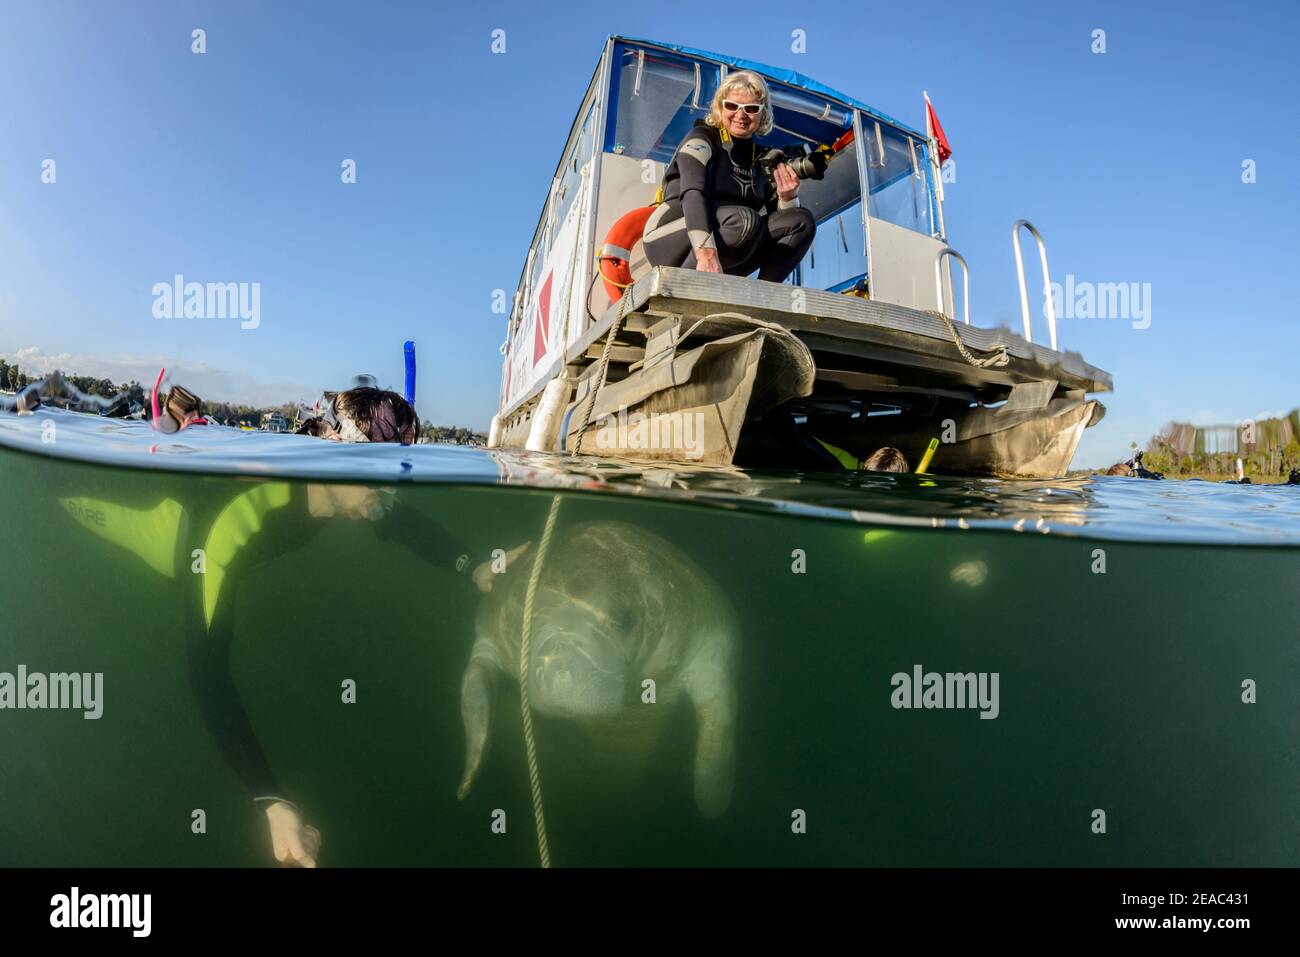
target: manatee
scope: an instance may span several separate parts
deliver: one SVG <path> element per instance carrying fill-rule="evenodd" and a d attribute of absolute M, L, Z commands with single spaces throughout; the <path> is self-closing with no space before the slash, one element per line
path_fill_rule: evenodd
<path fill-rule="evenodd" d="M 730 803 L 734 777 L 736 706 L 734 675 L 737 645 L 733 611 L 727 598 L 712 578 L 671 543 L 642 528 L 622 522 L 596 521 L 557 530 L 547 552 L 534 599 L 527 681 L 533 712 L 583 722 L 607 738 L 631 748 L 637 728 L 669 716 L 683 698 L 691 703 L 696 721 L 693 791 L 698 810 L 707 818 L 720 816 Z M 497 686 L 502 676 L 518 682 L 524 602 L 537 551 L 536 547 L 501 576 L 480 606 L 475 623 L 476 637 L 462 683 L 462 712 L 466 735 L 466 764 L 458 795 L 462 800 L 470 791 L 489 749 Z M 642 683 L 647 677 L 655 681 L 656 703 L 642 703 Z"/>

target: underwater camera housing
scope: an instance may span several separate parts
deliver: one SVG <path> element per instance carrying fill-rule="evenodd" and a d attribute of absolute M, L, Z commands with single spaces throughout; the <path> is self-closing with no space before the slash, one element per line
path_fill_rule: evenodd
<path fill-rule="evenodd" d="M 799 180 L 823 180 L 828 163 L 828 156 L 824 150 L 810 150 L 802 144 L 795 144 L 781 148 L 766 148 L 756 156 L 756 161 L 775 191 L 774 170 L 782 163 L 788 164 Z"/>

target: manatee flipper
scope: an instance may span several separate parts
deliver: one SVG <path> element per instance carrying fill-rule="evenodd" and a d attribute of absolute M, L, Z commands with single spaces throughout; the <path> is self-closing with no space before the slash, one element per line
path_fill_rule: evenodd
<path fill-rule="evenodd" d="M 489 744 L 493 706 L 498 676 L 497 669 L 474 657 L 464 673 L 461 692 L 461 706 L 466 738 L 466 764 L 457 795 L 459 800 L 463 800 L 469 792 L 478 773 Z"/>
<path fill-rule="evenodd" d="M 732 661 L 733 645 L 730 636 L 725 634 L 705 638 L 700 644 L 700 650 L 687 667 L 685 685 L 696 715 L 697 735 L 694 771 L 694 794 L 698 809 L 705 818 L 716 818 L 724 814 L 731 802 L 735 772 L 736 696 L 732 681 Z"/>

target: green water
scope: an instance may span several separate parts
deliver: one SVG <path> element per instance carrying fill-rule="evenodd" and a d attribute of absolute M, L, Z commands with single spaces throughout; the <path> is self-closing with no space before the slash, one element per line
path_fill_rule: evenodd
<path fill-rule="evenodd" d="M 986 528 L 889 527 L 642 497 L 476 484 L 415 483 L 398 486 L 397 501 L 463 540 L 478 556 L 540 540 L 554 496 L 562 495 L 552 544 L 562 551 L 567 531 L 589 522 L 627 523 L 675 547 L 734 607 L 735 783 L 724 814 L 707 820 L 693 798 L 697 716 L 688 703 L 627 706 L 660 708 L 653 734 L 537 713 L 534 726 L 544 817 L 553 865 L 1300 865 L 1300 548 L 1140 542 L 1026 533 Z M 232 498 L 265 480 L 136 470 L 70 462 L 0 447 L 0 529 L 8 561 L 0 585 L 0 671 L 103 672 L 103 717 L 90 721 L 76 711 L 0 710 L 0 865 L 265 865 L 273 862 L 263 819 L 201 720 L 178 627 L 192 592 L 68 514 L 68 495 L 137 507 L 169 497 L 184 507 Z M 230 670 L 275 776 L 323 834 L 321 865 L 537 865 L 538 852 L 515 679 L 502 681 L 494 703 L 493 740 L 471 794 L 456 799 L 466 748 L 460 697 L 480 603 L 526 585 L 529 561 L 510 566 L 487 599 L 451 569 L 432 567 L 377 536 L 368 519 L 302 517 L 323 525 L 313 539 L 238 580 Z M 894 709 L 892 674 L 924 670 L 999 674 L 999 715 L 990 721 L 973 709 Z M 1243 680 L 1257 682 L 1257 702 L 1242 703 Z M 206 834 L 191 832 L 193 810 L 206 812 Z M 1094 834 L 1094 809 L 1105 810 L 1106 833 Z M 356 682 L 356 703 L 342 701 L 346 679 Z M 690 622 L 671 625 L 669 640 L 682 640 Z M 495 810 L 505 811 L 505 834 L 492 831 Z M 804 834 L 791 829 L 796 810 L 807 818 Z M 1102 548 L 1107 572 L 1093 573 Z"/>

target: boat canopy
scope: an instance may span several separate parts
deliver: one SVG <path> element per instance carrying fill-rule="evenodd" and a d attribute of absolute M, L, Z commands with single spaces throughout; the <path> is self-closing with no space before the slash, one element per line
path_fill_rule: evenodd
<path fill-rule="evenodd" d="M 833 99 L 920 138 L 925 139 L 923 134 L 862 102 L 796 71 L 771 66 L 760 62 L 671 43 L 611 34 L 608 39 L 614 41 L 624 41 L 635 44 L 653 46 L 678 52 L 691 57 L 706 59 L 727 65 L 736 69 L 753 71 L 791 86 Z"/>
<path fill-rule="evenodd" d="M 815 246 L 789 282 L 824 289 L 848 288 L 866 276 L 868 268 L 862 197 L 867 195 L 869 216 L 928 238 L 942 238 L 929 142 L 922 134 L 859 101 L 796 72 L 676 44 L 610 36 L 609 105 L 599 148 L 605 154 L 666 166 L 695 121 L 706 116 L 713 97 L 727 73 L 744 68 L 762 74 L 768 82 L 775 125 L 770 132 L 755 139 L 761 147 L 830 146 L 850 133 L 861 142 L 835 156 L 823 180 L 803 182 L 800 194 L 801 204 L 813 213 L 819 225 Z"/>

